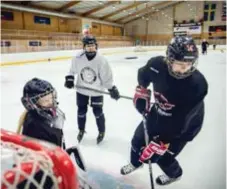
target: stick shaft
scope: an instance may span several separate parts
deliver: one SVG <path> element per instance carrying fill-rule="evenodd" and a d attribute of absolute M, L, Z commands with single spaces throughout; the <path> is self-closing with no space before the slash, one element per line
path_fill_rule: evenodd
<path fill-rule="evenodd" d="M 100 90 L 87 87 L 83 86 L 80 86 L 76 85 L 75 88 L 83 89 L 92 91 L 97 92 L 103 94 L 111 95 L 109 94 L 111 93 L 104 91 Z M 129 100 L 133 100 L 133 98 L 128 96 L 120 95 L 120 98 L 129 99 Z"/>
<path fill-rule="evenodd" d="M 103 94 L 111 95 L 109 94 L 111 93 L 104 91 L 100 90 L 87 87 L 81 86 L 76 85 L 75 88 L 83 89 L 92 91 L 97 92 Z M 126 96 L 124 95 L 120 95 L 120 98 L 131 100 L 133 100 L 133 97 Z M 152 102 L 151 102 L 151 104 L 156 104 Z"/>
<path fill-rule="evenodd" d="M 147 129 L 147 123 L 145 115 L 143 115 L 143 119 L 144 133 L 146 146 L 148 146 L 149 142 L 149 137 Z M 153 175 L 152 170 L 151 160 L 148 160 L 149 169 L 149 173 L 151 185 L 151 189 L 154 189 Z"/>

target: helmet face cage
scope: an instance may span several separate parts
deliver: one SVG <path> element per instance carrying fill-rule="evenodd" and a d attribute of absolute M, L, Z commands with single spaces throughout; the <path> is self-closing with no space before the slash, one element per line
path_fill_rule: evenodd
<path fill-rule="evenodd" d="M 170 75 L 178 79 L 183 79 L 189 76 L 195 71 L 198 64 L 198 59 L 196 59 L 193 63 L 192 61 L 192 65 L 191 68 L 187 71 L 183 73 L 173 71 L 172 66 L 172 65 L 174 62 L 174 60 L 171 60 L 167 59 L 168 70 Z"/>
<path fill-rule="evenodd" d="M 32 97 L 22 97 L 22 102 L 25 107 L 28 111 L 32 111 L 31 110 L 35 111 L 40 115 L 43 117 L 48 118 L 46 119 L 51 119 L 56 116 L 57 101 L 57 97 L 56 90 L 52 89 L 47 89 L 46 92 L 40 94 Z M 52 93 L 53 103 L 52 107 L 43 107 L 38 104 L 38 100 L 43 97 L 51 93 Z"/>

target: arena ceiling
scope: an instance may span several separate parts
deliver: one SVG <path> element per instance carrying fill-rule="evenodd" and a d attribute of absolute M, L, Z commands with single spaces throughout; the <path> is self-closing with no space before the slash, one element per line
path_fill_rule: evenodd
<path fill-rule="evenodd" d="M 156 13 L 176 4 L 181 3 L 185 1 L 138 1 L 134 0 L 128 1 L 130 0 L 112 1 L 107 0 L 105 1 L 98 1 L 92 0 L 94 1 L 0 1 L 6 4 L 21 6 L 29 8 L 34 8 L 44 10 L 61 13 L 65 13 L 86 18 L 97 19 L 95 20 L 105 21 L 117 24 L 124 24 L 132 21 L 138 19 L 142 18 L 144 19 L 147 15 L 151 15 Z M 167 15 L 163 15 L 170 18 L 168 19 L 174 19 Z"/>

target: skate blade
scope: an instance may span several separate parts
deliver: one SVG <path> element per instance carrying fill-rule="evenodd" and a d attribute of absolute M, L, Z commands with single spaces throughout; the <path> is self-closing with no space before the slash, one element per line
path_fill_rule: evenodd
<path fill-rule="evenodd" d="M 100 140 L 97 140 L 97 145 L 99 145 L 103 140 L 104 139 Z"/>

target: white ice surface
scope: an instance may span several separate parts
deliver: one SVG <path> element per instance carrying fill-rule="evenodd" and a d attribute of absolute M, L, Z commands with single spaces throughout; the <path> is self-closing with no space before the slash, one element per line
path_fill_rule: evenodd
<path fill-rule="evenodd" d="M 225 118 L 226 112 L 226 89 L 226 54 L 219 51 L 209 52 L 206 56 L 200 55 L 199 63 L 198 67 L 208 80 L 209 86 L 209 93 L 205 100 L 206 106 L 206 113 L 203 128 L 199 135 L 190 143 L 185 148 L 177 158 L 182 166 L 184 173 L 180 181 L 164 187 L 156 186 L 156 188 L 181 189 L 224 189 L 226 185 L 225 176 L 225 154 L 226 148 L 225 144 L 226 132 L 225 128 L 226 124 Z M 120 176 L 120 167 L 129 162 L 130 142 L 135 129 L 141 120 L 141 116 L 137 112 L 133 106 L 132 101 L 123 99 L 116 101 L 105 95 L 104 111 L 106 119 L 106 137 L 102 144 L 96 146 L 97 129 L 91 108 L 88 110 L 86 128 L 87 134 L 85 134 L 84 139 L 80 145 L 81 150 L 87 167 L 91 172 L 95 170 L 112 176 L 116 179 L 134 186 L 134 188 L 149 189 L 150 180 L 149 182 L 148 165 L 127 176 Z M 52 83 L 57 90 L 60 107 L 66 114 L 66 121 L 64 130 L 67 146 L 72 146 L 77 144 L 77 113 L 75 91 L 64 88 L 64 78 L 69 69 L 70 61 L 57 61 L 49 63 L 31 64 L 21 66 L 17 66 L 1 67 L 1 127 L 11 131 L 16 131 L 18 121 L 19 117 L 24 109 L 20 101 L 22 94 L 22 90 L 25 82 L 34 77 L 45 79 Z M 117 54 L 106 56 L 113 70 L 115 83 L 122 95 L 133 96 L 135 88 L 137 84 L 137 69 L 145 64 L 150 57 L 165 54 L 161 52 L 148 52 L 137 55 L 139 59 L 129 60 L 124 59 L 126 56 L 135 55 L 134 53 L 121 54 Z M 154 178 L 160 174 L 161 170 L 154 164 L 153 169 Z M 110 185 L 104 188 L 112 189 Z"/>

